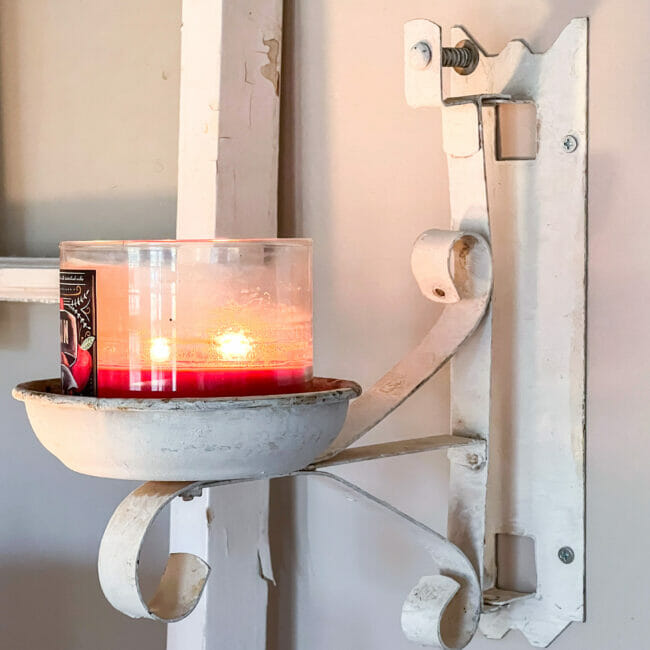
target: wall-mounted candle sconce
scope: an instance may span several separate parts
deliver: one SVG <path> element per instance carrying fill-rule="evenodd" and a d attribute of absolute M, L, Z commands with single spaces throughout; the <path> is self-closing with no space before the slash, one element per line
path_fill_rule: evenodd
<path fill-rule="evenodd" d="M 63 247 L 62 329 L 67 333 L 63 374 L 73 395 L 63 394 L 58 379 L 18 385 L 13 394 L 24 403 L 38 439 L 70 468 L 93 475 L 148 480 L 117 508 L 106 529 L 99 553 L 99 578 L 108 601 L 129 616 L 172 622 L 189 614 L 200 598 L 210 569 L 202 559 L 187 553 L 172 553 L 155 597 L 146 603 L 140 592 L 137 569 L 143 537 L 158 512 L 178 495 L 189 499 L 208 486 L 289 475 L 333 481 L 344 493 L 359 495 L 358 506 L 377 509 L 400 524 L 431 553 L 434 569 L 417 583 L 403 605 L 402 626 L 407 638 L 430 647 L 463 648 L 479 628 L 489 638 L 500 638 L 510 629 L 520 629 L 534 646 L 547 646 L 570 622 L 584 620 L 584 411 L 587 99 L 587 20 L 573 19 L 547 53 L 534 54 L 520 41 L 512 41 L 498 56 L 487 55 L 461 27 L 452 29 L 453 48 L 442 48 L 440 27 L 424 19 L 405 24 L 405 93 L 410 106 L 440 107 L 449 172 L 451 230 L 427 230 L 415 243 L 411 260 L 414 277 L 425 297 L 445 307 L 424 340 L 363 395 L 353 381 L 311 378 L 311 286 L 307 278 L 308 244 L 283 240 L 120 244 L 113 251 L 120 260 L 106 277 L 95 255 L 103 245 Z M 445 538 L 326 470 L 333 465 L 441 449 L 447 450 L 451 466 L 448 534 Z M 350 448 L 451 359 L 451 430 L 444 435 Z M 508 583 L 497 567 L 497 537 L 521 536 L 534 540 L 536 587 L 524 590 Z M 515 106 L 535 109 L 527 155 L 520 155 L 508 135 L 507 112 Z M 69 320 L 76 283 L 89 287 L 98 305 L 96 323 L 80 325 Z M 97 372 L 91 380 L 74 371 L 78 345 L 95 355 Z M 181 389 L 183 371 L 195 373 L 191 390 Z M 266 381 L 245 389 L 259 369 Z M 98 390 L 98 397 L 82 394 L 88 384 Z M 140 313 L 148 315 L 139 325 L 128 325 Z M 254 302 L 241 302 L 243 287 Z"/>

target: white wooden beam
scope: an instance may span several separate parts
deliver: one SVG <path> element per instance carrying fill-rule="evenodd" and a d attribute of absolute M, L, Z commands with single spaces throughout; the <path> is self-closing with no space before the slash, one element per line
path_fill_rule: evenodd
<path fill-rule="evenodd" d="M 59 260 L 55 258 L 22 258 L 0 257 L 0 300 L 5 301 L 58 303 L 59 297 L 59 276 L 58 272 Z"/>
<path fill-rule="evenodd" d="M 277 229 L 277 181 L 279 134 L 279 80 L 281 45 L 282 0 L 184 0 L 182 21 L 181 82 L 177 237 L 181 238 L 204 237 L 252 237 L 275 236 Z"/>
<path fill-rule="evenodd" d="M 275 237 L 277 232 L 277 181 L 279 134 L 279 81 L 281 41 L 282 0 L 183 0 L 181 67 L 177 238 L 235 237 Z M 266 617 L 268 597 L 268 581 L 272 579 L 268 533 L 269 482 L 261 481 L 208 490 L 191 504 L 178 502 L 171 509 L 170 551 L 189 550 L 206 559 L 213 569 L 205 595 L 195 611 L 185 620 L 168 627 L 167 650 L 264 650 L 266 646 Z"/>

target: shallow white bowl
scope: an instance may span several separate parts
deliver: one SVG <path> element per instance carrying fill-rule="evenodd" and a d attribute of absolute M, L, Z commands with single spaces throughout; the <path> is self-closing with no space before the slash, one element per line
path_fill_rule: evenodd
<path fill-rule="evenodd" d="M 338 434 L 346 417 L 349 400 L 359 395 L 361 390 L 357 383 L 345 380 L 314 378 L 311 392 L 257 397 L 165 399 L 101 398 L 61 395 L 59 379 L 40 380 L 19 384 L 13 391 L 13 396 L 25 404 L 30 423 L 40 442 L 70 469 L 86 474 L 110 478 L 169 481 L 222 480 L 287 474 L 305 467 L 326 451 Z"/>

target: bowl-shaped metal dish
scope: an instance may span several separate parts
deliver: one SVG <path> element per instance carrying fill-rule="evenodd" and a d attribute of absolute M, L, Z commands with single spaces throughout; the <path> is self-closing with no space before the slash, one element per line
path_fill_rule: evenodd
<path fill-rule="evenodd" d="M 346 416 L 349 400 L 359 395 L 361 390 L 357 383 L 345 380 L 314 378 L 309 392 L 255 397 L 145 399 L 123 398 L 96 398 L 61 394 L 59 379 L 39 380 L 21 384 L 14 389 L 13 396 L 25 404 L 30 423 L 40 442 L 70 469 L 86 474 L 110 478 L 169 481 L 188 480 L 222 480 L 281 475 L 302 469 L 326 451 L 340 431 Z"/>

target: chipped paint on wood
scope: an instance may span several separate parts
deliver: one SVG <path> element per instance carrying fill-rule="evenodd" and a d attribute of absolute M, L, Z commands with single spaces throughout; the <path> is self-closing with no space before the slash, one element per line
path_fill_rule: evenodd
<path fill-rule="evenodd" d="M 262 66 L 260 70 L 262 76 L 269 80 L 273 85 L 276 95 L 279 95 L 280 85 L 280 42 L 275 38 L 263 39 L 264 44 L 268 49 L 268 63 Z"/>
<path fill-rule="evenodd" d="M 251 0 L 245 2 L 218 0 L 183 0 L 183 19 L 180 114 L 177 237 L 275 237 L 277 233 L 277 192 L 280 100 L 275 88 L 258 71 L 269 60 L 265 52 L 261 52 L 261 34 L 271 34 L 281 44 L 282 24 L 282 0 Z M 201 509 L 178 502 L 171 507 L 171 542 L 181 548 L 193 547 L 215 567 L 215 578 L 197 612 L 168 631 L 167 650 L 214 650 L 225 646 L 261 650 L 266 647 L 266 617 L 269 584 L 259 575 L 259 556 L 269 554 L 268 519 L 269 489 L 268 480 L 252 485 L 235 486 L 226 497 L 217 490 L 206 490 Z M 237 558 L 229 555 L 213 525 L 207 522 L 204 507 L 209 508 L 224 530 L 239 537 Z M 195 133 L 195 121 L 186 118 L 207 112 L 218 118 L 216 138 Z M 227 615 L 226 599 L 246 601 L 248 625 L 243 626 Z"/>
<path fill-rule="evenodd" d="M 212 0 L 184 0 L 181 52 L 179 162 L 177 233 L 178 238 L 211 237 L 256 237 L 275 236 L 277 231 L 277 172 L 278 171 L 282 0 L 253 0 L 247 3 Z"/>

